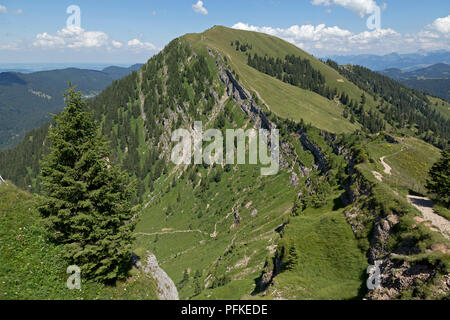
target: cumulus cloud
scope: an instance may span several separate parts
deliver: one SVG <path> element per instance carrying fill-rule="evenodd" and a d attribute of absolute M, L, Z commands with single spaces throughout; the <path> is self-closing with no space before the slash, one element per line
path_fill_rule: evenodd
<path fill-rule="evenodd" d="M 432 23 L 426 26 L 415 38 L 416 43 L 425 50 L 432 50 L 443 49 L 450 50 L 450 14 L 449 16 L 437 19 Z"/>
<path fill-rule="evenodd" d="M 194 12 L 201 14 L 206 15 L 208 14 L 208 10 L 204 7 L 204 5 L 203 1 L 199 0 L 197 3 L 192 5 Z"/>
<path fill-rule="evenodd" d="M 323 40 L 330 37 L 347 37 L 352 34 L 350 31 L 342 29 L 336 26 L 332 27 L 328 27 L 324 24 L 320 24 L 316 26 L 310 25 L 295 25 L 290 27 L 286 29 L 278 28 L 266 27 L 262 27 L 252 26 L 241 22 L 234 25 L 233 28 L 237 29 L 260 32 L 265 33 L 286 39 L 292 42 L 307 40 L 312 41 L 318 41 Z"/>
<path fill-rule="evenodd" d="M 5 6 L 1 5 L 0 6 L 0 13 L 7 14 L 8 12 L 7 8 Z"/>
<path fill-rule="evenodd" d="M 123 45 L 123 43 L 122 42 L 113 40 L 112 42 L 112 46 L 117 49 L 121 48 Z"/>
<path fill-rule="evenodd" d="M 295 25 L 288 28 L 276 28 L 264 26 L 255 26 L 240 22 L 232 27 L 237 29 L 260 32 L 279 37 L 309 52 L 320 56 L 324 56 L 336 54 L 357 54 L 361 53 L 382 54 L 393 52 L 412 52 L 421 49 L 429 50 L 442 49 L 450 49 L 450 45 L 448 40 L 443 39 L 442 34 L 438 35 L 432 30 L 425 30 L 417 34 L 401 34 L 390 28 L 355 33 L 337 26 L 326 26 L 325 24 L 313 25 Z M 444 27 L 439 28 L 445 32 Z"/>
<path fill-rule="evenodd" d="M 440 33 L 445 34 L 449 34 L 450 32 L 450 15 L 446 16 L 448 17 L 439 18 L 435 20 L 432 24 L 428 26 L 431 29 L 435 30 Z"/>
<path fill-rule="evenodd" d="M 142 50 L 150 51 L 154 51 L 158 50 L 156 46 L 153 44 L 149 42 L 144 42 L 138 39 L 133 39 L 129 41 L 128 42 L 127 44 L 130 48 L 141 51 Z"/>
<path fill-rule="evenodd" d="M 108 40 L 108 36 L 106 33 L 99 31 L 86 31 L 80 27 L 74 26 L 69 26 L 61 30 L 57 31 L 56 35 L 52 35 L 46 32 L 37 35 L 36 39 L 33 43 L 33 46 L 37 47 L 58 48 L 58 47 L 63 48 L 65 47 L 70 48 L 88 48 L 101 47 L 107 44 Z"/>
<path fill-rule="evenodd" d="M 374 13 L 377 6 L 376 2 L 373 0 L 312 0 L 312 5 L 318 5 L 329 6 L 334 5 L 343 7 L 352 11 L 360 15 L 361 19 L 362 18 L 367 15 Z"/>

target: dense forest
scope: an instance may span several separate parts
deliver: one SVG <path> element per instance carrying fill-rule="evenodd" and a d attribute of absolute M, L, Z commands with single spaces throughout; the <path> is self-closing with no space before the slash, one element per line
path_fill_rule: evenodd
<path fill-rule="evenodd" d="M 366 92 L 372 95 L 376 101 L 380 98 L 378 110 L 383 114 L 385 120 L 393 127 L 401 130 L 408 129 L 426 141 L 435 145 L 441 148 L 448 146 L 448 140 L 450 137 L 450 121 L 445 119 L 431 107 L 431 103 L 425 93 L 415 90 L 407 88 L 398 82 L 386 76 L 381 75 L 364 67 L 358 66 L 340 66 L 334 61 L 328 60 L 327 64 L 332 67 L 349 80 Z"/>
<path fill-rule="evenodd" d="M 261 57 L 255 53 L 253 57 L 248 53 L 248 65 L 262 72 L 278 79 L 282 81 L 301 88 L 307 90 L 315 92 L 329 99 L 332 99 L 336 93 L 328 88 L 325 83 L 325 79 L 321 73 L 313 68 L 309 60 L 300 58 L 293 55 L 287 55 L 284 60 L 267 56 Z"/>
<path fill-rule="evenodd" d="M 93 114 L 93 118 L 99 125 L 100 132 L 110 143 L 110 160 L 126 169 L 137 181 L 137 193 L 132 203 L 139 203 L 146 192 L 153 191 L 153 182 L 167 171 L 166 160 L 161 157 L 162 149 L 169 147 L 160 140 L 161 135 L 170 124 L 180 126 L 185 119 L 202 117 L 211 110 L 217 99 L 211 94 L 212 74 L 205 57 L 199 56 L 188 63 L 188 57 L 192 56 L 193 51 L 183 40 L 175 39 L 162 52 L 150 59 L 140 72 L 134 72 L 122 79 L 114 82 L 96 97 L 87 100 L 87 107 Z M 17 186 L 31 191 L 40 192 L 41 188 L 38 178 L 41 157 L 48 152 L 49 143 L 46 138 L 48 133 L 49 123 L 29 132 L 17 147 L 0 153 L 0 166 L 3 178 L 13 180 Z M 184 72 L 178 72 L 180 64 L 184 66 Z"/>
<path fill-rule="evenodd" d="M 386 124 L 382 117 L 378 112 L 365 108 L 366 101 L 365 96 L 362 96 L 360 101 L 351 100 L 346 92 L 338 93 L 337 89 L 331 90 L 325 83 L 325 79 L 320 72 L 312 67 L 310 61 L 293 55 L 287 55 L 284 60 L 267 56 L 261 57 L 256 54 L 253 57 L 248 53 L 248 65 L 262 72 L 278 79 L 284 82 L 319 94 L 330 100 L 337 98 L 344 107 L 344 118 L 349 118 L 352 123 L 359 122 L 369 133 L 376 133 L 386 129 Z M 247 48 L 252 48 L 247 44 L 242 51 L 245 52 Z"/>

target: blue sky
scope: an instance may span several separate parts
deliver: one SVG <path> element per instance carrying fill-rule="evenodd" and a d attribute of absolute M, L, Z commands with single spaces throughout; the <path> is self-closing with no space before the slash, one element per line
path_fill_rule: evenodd
<path fill-rule="evenodd" d="M 393 52 L 411 52 L 450 49 L 450 0 L 384 0 L 239 0 L 218 1 L 214 0 L 170 0 L 166 1 L 138 0 L 80 0 L 76 1 L 54 0 L 0 0 L 0 63 L 36 62 L 144 62 L 174 38 L 189 32 L 201 32 L 215 25 L 220 25 L 269 33 L 281 37 L 318 56 L 367 53 L 382 54 Z M 70 5 L 77 5 L 81 10 L 81 25 L 68 27 L 66 21 L 70 15 L 65 12 Z M 382 23 L 368 28 L 366 20 L 375 13 L 378 7 Z"/>

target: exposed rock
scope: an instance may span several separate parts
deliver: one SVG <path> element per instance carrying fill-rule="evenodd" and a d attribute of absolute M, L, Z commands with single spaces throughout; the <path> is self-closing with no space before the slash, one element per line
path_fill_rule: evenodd
<path fill-rule="evenodd" d="M 300 137 L 300 140 L 303 146 L 313 154 L 315 158 L 315 161 L 318 167 L 318 169 L 324 172 L 328 171 L 327 161 L 325 156 L 320 148 L 310 141 L 307 135 L 303 133 Z"/>
<path fill-rule="evenodd" d="M 427 297 L 441 298 L 450 294 L 450 284 L 448 274 L 438 275 L 438 268 L 426 260 L 412 263 L 404 260 L 402 256 L 418 254 L 420 251 L 413 242 L 406 239 L 401 246 L 392 251 L 388 246 L 389 240 L 395 230 L 394 226 L 399 223 L 400 219 L 396 212 L 384 212 L 376 209 L 376 205 L 370 202 L 372 189 L 372 185 L 357 172 L 352 175 L 352 183 L 346 187 L 348 195 L 345 199 L 347 204 L 353 204 L 351 208 L 344 212 L 347 220 L 350 224 L 355 235 L 366 234 L 368 226 L 372 226 L 369 238 L 370 246 L 367 254 L 369 263 L 374 266 L 376 261 L 382 261 L 379 265 L 379 272 L 381 288 L 369 291 L 365 298 L 369 299 L 386 300 L 405 298 L 405 293 L 411 294 L 411 289 L 426 285 Z M 413 294 L 419 299 L 423 293 L 419 291 Z"/>
<path fill-rule="evenodd" d="M 290 184 L 295 187 L 298 187 L 299 185 L 299 179 L 296 173 L 294 172 L 292 172 Z"/>
<path fill-rule="evenodd" d="M 160 268 L 157 260 L 155 254 L 149 253 L 147 257 L 147 265 L 143 268 L 141 261 L 135 258 L 133 262 L 138 268 L 142 268 L 143 272 L 151 275 L 156 280 L 158 289 L 157 295 L 159 300 L 179 300 L 178 292 L 176 287 L 173 281 L 167 274 L 164 270 Z"/>
<path fill-rule="evenodd" d="M 234 221 L 233 228 L 235 228 L 239 227 L 240 223 L 240 218 L 239 211 L 236 209 L 234 212 Z"/>
<path fill-rule="evenodd" d="M 227 87 L 227 92 L 228 96 L 232 96 L 236 102 L 241 108 L 243 112 L 247 114 L 253 121 L 256 127 L 268 130 L 275 129 L 276 125 L 269 120 L 267 118 L 264 112 L 260 106 L 258 106 L 250 94 L 245 88 L 240 85 L 233 75 L 228 69 L 224 70 L 221 66 L 219 69 L 219 75 L 221 80 Z"/>
<path fill-rule="evenodd" d="M 385 300 L 398 299 L 402 298 L 404 292 L 423 283 L 431 281 L 436 276 L 436 270 L 431 264 L 421 263 L 413 265 L 405 261 L 398 261 L 390 259 L 387 259 L 379 266 L 381 273 L 380 277 L 381 281 L 381 288 L 369 292 L 366 298 L 377 300 Z M 444 297 L 450 295 L 450 279 L 448 274 L 447 274 L 432 285 L 428 289 L 435 299 Z"/>

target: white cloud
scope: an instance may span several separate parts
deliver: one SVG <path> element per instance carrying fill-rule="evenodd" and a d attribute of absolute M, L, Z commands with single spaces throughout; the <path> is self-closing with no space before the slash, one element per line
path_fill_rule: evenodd
<path fill-rule="evenodd" d="M 23 10 L 21 9 L 16 10 L 12 12 L 9 11 L 6 6 L 2 5 L 0 5 L 0 13 L 6 14 L 10 13 L 17 14 L 22 14 L 23 12 Z"/>
<path fill-rule="evenodd" d="M 260 32 L 265 33 L 289 40 L 290 42 L 294 42 L 306 40 L 311 41 L 317 41 L 324 40 L 331 37 L 336 37 L 340 38 L 344 37 L 348 37 L 352 35 L 350 31 L 342 29 L 336 26 L 332 27 L 327 27 L 323 23 L 316 26 L 310 25 L 295 25 L 290 27 L 286 29 L 279 28 L 250 26 L 250 25 L 241 22 L 234 25 L 233 28 L 237 29 Z"/>
<path fill-rule="evenodd" d="M 119 49 L 120 48 L 124 45 L 123 44 L 122 42 L 113 40 L 112 42 L 112 46 L 115 48 Z"/>
<path fill-rule="evenodd" d="M 206 15 L 208 14 L 208 10 L 204 7 L 204 5 L 203 1 L 199 0 L 197 3 L 192 5 L 194 12 L 201 14 Z"/>
<path fill-rule="evenodd" d="M 20 49 L 22 44 L 22 41 L 18 41 L 14 42 L 5 44 L 0 44 L 0 50 L 3 51 L 15 51 Z"/>
<path fill-rule="evenodd" d="M 108 40 L 108 36 L 106 33 L 99 31 L 85 31 L 84 29 L 74 26 L 70 26 L 58 31 L 57 31 L 56 35 L 52 35 L 45 32 L 37 35 L 36 39 L 33 43 L 33 46 L 37 47 L 58 48 L 56 47 L 63 48 L 65 47 L 70 48 L 88 48 L 101 47 L 107 44 Z"/>
<path fill-rule="evenodd" d="M 414 52 L 420 49 L 429 50 L 445 49 L 450 50 L 450 34 L 445 35 L 437 32 L 429 26 L 428 30 L 424 30 L 416 34 L 401 34 L 392 29 L 385 29 L 366 31 L 356 34 L 348 30 L 335 26 L 327 26 L 323 24 L 315 25 L 295 25 L 288 28 L 276 28 L 264 26 L 253 26 L 245 23 L 239 22 L 232 27 L 237 29 L 260 32 L 279 37 L 301 48 L 306 51 L 319 56 L 324 56 L 336 54 L 359 54 L 363 53 L 374 54 L 385 54 L 393 52 Z M 442 31 L 446 31 L 441 22 L 439 29 Z"/>
<path fill-rule="evenodd" d="M 445 34 L 449 34 L 450 32 L 450 15 L 446 16 L 448 17 L 439 18 L 437 19 L 430 25 L 428 27 L 437 31 L 440 33 Z"/>
<path fill-rule="evenodd" d="M 137 50 L 142 50 L 155 51 L 159 49 L 153 44 L 149 42 L 144 42 L 138 39 L 133 39 L 129 41 L 128 41 L 127 45 L 131 48 Z"/>
<path fill-rule="evenodd" d="M 377 6 L 376 2 L 373 0 L 312 0 L 312 5 L 320 5 L 329 6 L 334 5 L 343 7 L 352 11 L 360 15 L 361 19 L 362 18 L 367 15 L 374 13 Z"/>

